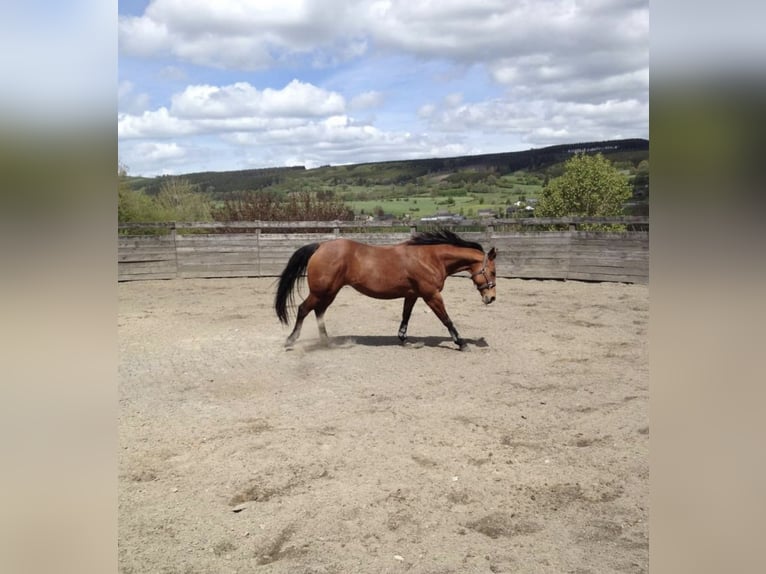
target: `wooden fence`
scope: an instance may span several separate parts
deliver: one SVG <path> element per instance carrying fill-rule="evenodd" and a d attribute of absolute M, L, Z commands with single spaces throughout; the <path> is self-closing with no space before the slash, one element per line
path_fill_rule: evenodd
<path fill-rule="evenodd" d="M 261 222 L 128 224 L 119 226 L 118 255 L 118 281 L 199 277 L 278 277 L 292 253 L 303 244 L 333 239 L 340 236 L 371 244 L 391 244 L 407 240 L 416 230 L 431 227 L 422 224 L 399 226 L 384 222 Z M 649 247 L 648 218 L 642 217 L 592 218 L 537 218 L 472 222 L 445 225 L 466 239 L 480 242 L 487 249 L 493 245 L 498 249 L 497 270 L 500 277 L 626 282 L 647 284 L 649 279 Z M 622 224 L 630 231 L 584 231 L 581 227 L 594 224 Z M 547 230 L 556 225 L 557 231 Z"/>

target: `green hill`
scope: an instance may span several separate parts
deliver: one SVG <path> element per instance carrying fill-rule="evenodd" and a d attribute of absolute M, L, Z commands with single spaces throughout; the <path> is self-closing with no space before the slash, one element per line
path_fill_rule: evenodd
<path fill-rule="evenodd" d="M 466 183 L 480 182 L 492 175 L 496 178 L 522 171 L 538 174 L 542 177 L 555 175 L 555 166 L 563 162 L 573 153 L 580 151 L 591 153 L 600 152 L 613 161 L 631 163 L 635 166 L 643 159 L 647 159 L 649 142 L 643 138 L 560 145 L 522 151 L 457 157 L 393 161 L 336 166 L 328 166 L 307 170 L 304 166 L 239 170 L 235 171 L 187 173 L 171 177 L 182 177 L 215 199 L 224 199 L 232 193 L 240 191 L 270 189 L 277 191 L 289 191 L 296 188 L 353 186 L 371 188 L 382 186 L 422 185 L 432 181 L 440 182 L 446 179 L 453 183 L 460 180 Z M 140 189 L 151 195 L 157 193 L 164 179 L 172 176 L 159 176 L 152 178 L 128 176 L 131 188 Z"/>
<path fill-rule="evenodd" d="M 649 141 L 642 139 L 617 140 L 560 145 L 522 151 L 468 156 L 364 163 L 307 169 L 301 166 L 216 172 L 200 172 L 150 178 L 128 176 L 127 183 L 132 189 L 141 190 L 150 196 L 158 193 L 163 182 L 170 177 L 183 178 L 211 199 L 214 205 L 220 205 L 244 192 L 258 191 L 282 196 L 295 191 L 309 191 L 342 200 L 358 215 L 367 215 L 418 218 L 440 212 L 446 212 L 473 217 L 489 211 L 504 216 L 518 201 L 522 204 L 533 203 L 546 181 L 561 174 L 564 162 L 574 153 L 601 153 L 633 180 L 636 192 L 631 212 L 637 214 L 648 213 L 648 173 L 645 164 L 640 171 L 638 165 L 649 157 Z"/>

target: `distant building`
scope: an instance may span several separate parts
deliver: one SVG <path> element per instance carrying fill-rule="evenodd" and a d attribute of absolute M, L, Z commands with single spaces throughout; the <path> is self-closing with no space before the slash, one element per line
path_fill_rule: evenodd
<path fill-rule="evenodd" d="M 533 215 L 534 211 L 534 207 L 530 205 L 522 206 L 518 206 L 514 204 L 506 207 L 506 215 L 511 217 L 518 213 L 522 217 L 528 217 Z"/>
<path fill-rule="evenodd" d="M 420 218 L 420 222 L 428 223 L 431 222 L 462 222 L 465 218 L 458 214 L 454 214 L 450 212 L 437 212 L 436 214 L 429 216 L 425 216 Z"/>

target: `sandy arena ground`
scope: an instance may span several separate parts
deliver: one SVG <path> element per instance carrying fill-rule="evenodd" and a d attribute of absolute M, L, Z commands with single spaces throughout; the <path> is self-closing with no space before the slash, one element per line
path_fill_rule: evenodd
<path fill-rule="evenodd" d="M 403 301 L 378 301 L 344 288 L 325 316 L 331 345 L 320 345 L 314 315 L 309 316 L 294 350 L 282 348 L 289 329 L 280 325 L 273 311 L 274 278 L 150 281 L 119 284 L 119 560 L 122 573 L 440 573 L 591 573 L 648 571 L 648 286 L 498 279 L 497 302 L 485 307 L 468 279 L 448 278 L 444 293 L 447 309 L 470 350 L 459 353 L 442 325 L 421 300 L 415 306 L 408 333 L 414 345 L 402 348 L 396 337 Z"/>

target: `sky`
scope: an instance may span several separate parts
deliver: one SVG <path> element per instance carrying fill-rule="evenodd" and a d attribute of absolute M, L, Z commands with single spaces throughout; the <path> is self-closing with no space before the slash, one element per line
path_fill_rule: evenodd
<path fill-rule="evenodd" d="M 649 138 L 649 0 L 269 0 L 120 0 L 118 26 L 118 158 L 130 175 L 156 175 L 302 165 L 308 168 L 331 165 L 515 151 L 557 144 L 624 138 Z"/>

